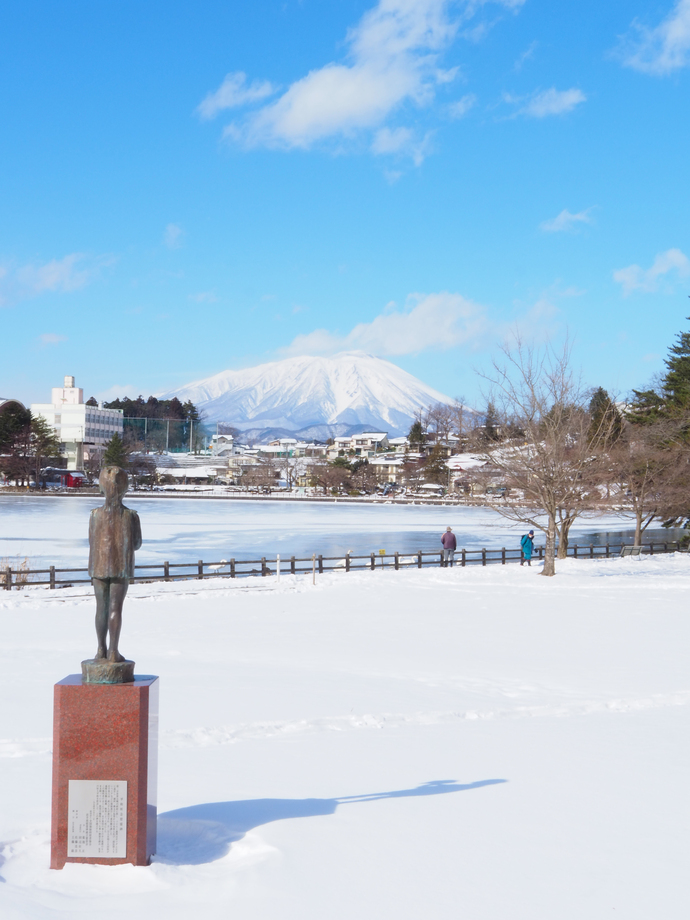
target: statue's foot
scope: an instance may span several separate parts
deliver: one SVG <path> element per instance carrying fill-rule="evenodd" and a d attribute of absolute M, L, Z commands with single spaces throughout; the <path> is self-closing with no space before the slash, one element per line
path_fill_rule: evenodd
<path fill-rule="evenodd" d="M 95 656 L 96 661 L 97 660 L 102 659 L 106 659 L 107 655 L 106 650 L 105 648 L 99 647 Z"/>
<path fill-rule="evenodd" d="M 108 660 L 112 662 L 117 662 L 115 663 L 123 662 L 127 659 L 117 651 L 111 651 L 108 655 Z"/>

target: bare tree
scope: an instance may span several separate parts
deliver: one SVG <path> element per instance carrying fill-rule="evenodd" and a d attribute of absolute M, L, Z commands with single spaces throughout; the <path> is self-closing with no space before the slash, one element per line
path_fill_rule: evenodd
<path fill-rule="evenodd" d="M 257 463 L 243 469 L 241 477 L 241 483 L 243 487 L 253 488 L 271 491 L 271 489 L 276 487 L 277 481 L 277 473 L 276 464 L 273 459 L 262 459 Z"/>
<path fill-rule="evenodd" d="M 426 411 L 423 423 L 425 430 L 429 433 L 434 433 L 436 442 L 443 441 L 447 441 L 449 436 L 455 427 L 456 413 L 455 408 L 451 405 L 444 403 L 438 403 L 429 407 Z"/>
<path fill-rule="evenodd" d="M 528 524 L 544 533 L 546 538 L 543 576 L 555 575 L 556 538 L 565 550 L 569 531 L 575 519 L 585 511 L 596 509 L 603 503 L 600 486 L 606 466 L 605 452 L 610 440 L 609 426 L 602 423 L 598 431 L 592 431 L 587 397 L 572 367 L 569 341 L 558 351 L 549 345 L 539 349 L 526 345 L 518 338 L 513 349 L 505 346 L 502 359 L 494 361 L 492 371 L 484 376 L 491 388 L 490 403 L 500 426 L 511 432 L 511 438 L 495 445 L 485 444 L 482 453 L 488 462 L 486 475 L 499 476 L 507 488 L 519 492 L 519 501 L 514 504 L 494 495 L 487 496 L 487 504 L 507 518 Z"/>
<path fill-rule="evenodd" d="M 690 454 L 685 438 L 686 423 L 682 418 L 668 419 L 659 418 L 644 425 L 627 424 L 622 436 L 611 451 L 612 470 L 623 506 L 629 508 L 635 516 L 635 545 L 641 545 L 642 535 L 653 520 L 669 520 L 686 517 L 690 501 L 687 473 Z"/>

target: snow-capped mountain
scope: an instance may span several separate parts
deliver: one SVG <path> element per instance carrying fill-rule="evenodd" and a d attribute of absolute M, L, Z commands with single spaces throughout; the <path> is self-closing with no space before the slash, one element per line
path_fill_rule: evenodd
<path fill-rule="evenodd" d="M 390 435 L 406 433 L 419 409 L 440 402 L 449 404 L 452 400 L 388 361 L 360 352 L 349 352 L 329 357 L 296 357 L 241 370 L 228 370 L 164 394 L 165 398 L 176 397 L 182 401 L 190 400 L 203 411 L 208 422 L 222 421 L 242 430 L 265 428 L 281 428 L 294 432 L 317 426 L 364 426 L 371 429 L 388 431 Z"/>

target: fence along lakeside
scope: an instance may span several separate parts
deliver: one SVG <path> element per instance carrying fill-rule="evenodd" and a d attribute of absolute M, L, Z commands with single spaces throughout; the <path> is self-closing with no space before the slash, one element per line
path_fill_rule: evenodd
<path fill-rule="evenodd" d="M 268 576 L 389 569 L 444 567 L 443 551 L 386 554 L 381 552 L 377 553 L 328 557 L 318 554 L 304 558 L 278 556 L 274 558 L 220 560 L 216 562 L 171 563 L 167 561 L 155 564 L 137 565 L 131 583 L 149 583 L 161 581 L 198 580 L 213 578 L 264 577 Z M 64 568 L 28 569 L 23 565 L 18 568 L 6 567 L 0 571 L 0 581 L 5 590 L 20 589 L 26 586 L 47 586 L 52 589 L 91 582 L 87 568 L 68 567 Z M 654 542 L 635 547 L 623 543 L 589 544 L 569 544 L 567 557 L 577 559 L 610 558 L 622 555 L 646 555 L 665 554 L 682 551 L 678 541 L 668 542 Z M 510 564 L 522 561 L 523 555 L 520 549 L 503 549 L 456 550 L 454 564 L 460 567 L 473 565 Z M 544 546 L 534 548 L 534 559 L 543 560 Z"/>

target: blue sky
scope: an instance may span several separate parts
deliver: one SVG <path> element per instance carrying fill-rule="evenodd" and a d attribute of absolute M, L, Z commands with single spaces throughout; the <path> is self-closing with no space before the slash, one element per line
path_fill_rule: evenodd
<path fill-rule="evenodd" d="M 150 394 L 219 372 L 293 355 L 357 349 L 384 356 L 448 395 L 481 404 L 478 374 L 516 324 L 527 337 L 559 339 L 568 328 L 586 381 L 622 394 L 651 380 L 678 330 L 688 328 L 690 281 L 690 0 L 587 0 L 566 4 L 543 0 L 380 0 L 228 0 L 224 2 L 44 2 L 5 0 L 0 18 L 0 395 L 41 402 L 65 374 L 74 374 L 87 395 Z"/>

